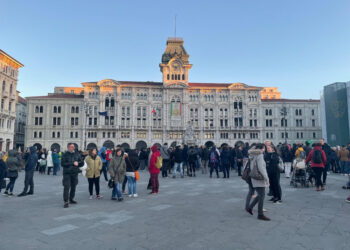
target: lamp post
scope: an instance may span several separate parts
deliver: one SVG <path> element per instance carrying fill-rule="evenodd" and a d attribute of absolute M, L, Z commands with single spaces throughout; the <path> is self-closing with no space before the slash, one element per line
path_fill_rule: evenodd
<path fill-rule="evenodd" d="M 88 102 L 86 101 L 84 101 L 84 106 L 83 106 L 85 113 L 84 129 L 84 150 L 86 150 L 87 138 L 87 119 L 89 115 L 88 112 Z"/>
<path fill-rule="evenodd" d="M 284 106 L 283 106 L 280 113 L 283 117 L 283 121 L 284 131 L 285 144 L 287 144 L 287 123 L 286 119 L 287 113 L 287 108 Z"/>

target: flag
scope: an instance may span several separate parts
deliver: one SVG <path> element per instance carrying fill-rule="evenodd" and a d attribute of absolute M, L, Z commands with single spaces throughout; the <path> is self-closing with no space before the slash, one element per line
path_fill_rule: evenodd
<path fill-rule="evenodd" d="M 103 112 L 98 112 L 100 116 L 104 116 L 107 117 L 108 116 L 107 111 Z"/>

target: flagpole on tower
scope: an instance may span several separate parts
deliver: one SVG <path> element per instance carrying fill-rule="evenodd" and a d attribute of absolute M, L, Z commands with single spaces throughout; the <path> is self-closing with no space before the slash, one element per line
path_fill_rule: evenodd
<path fill-rule="evenodd" d="M 176 39 L 176 14 L 175 16 L 175 20 L 174 33 L 175 41 Z"/>

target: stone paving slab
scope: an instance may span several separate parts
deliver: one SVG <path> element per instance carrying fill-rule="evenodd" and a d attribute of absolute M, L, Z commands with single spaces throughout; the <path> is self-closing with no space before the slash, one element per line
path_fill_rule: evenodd
<path fill-rule="evenodd" d="M 233 171 L 230 179 L 211 179 L 199 173 L 195 178 L 160 178 L 160 193 L 156 195 L 149 195 L 146 189 L 148 182 L 148 173 L 143 172 L 137 186 L 139 198 L 124 197 L 124 202 L 110 201 L 111 192 L 105 181 L 101 179 L 101 193 L 105 197 L 101 200 L 89 200 L 87 179 L 80 175 L 76 198 L 79 203 L 63 210 L 61 176 L 35 175 L 35 195 L 25 197 L 0 197 L 0 249 L 153 249 L 245 249 L 249 250 L 268 249 L 311 249 L 338 250 L 349 249 L 350 241 L 350 205 L 344 202 L 349 192 L 340 188 L 345 184 L 347 177 L 331 174 L 328 179 L 327 190 L 320 193 L 311 188 L 294 188 L 289 186 L 289 180 L 281 178 L 283 197 L 283 204 L 276 205 L 266 201 L 264 207 L 268 210 L 267 215 L 273 220 L 269 222 L 262 222 L 246 213 L 243 208 L 246 194 L 248 190 L 247 186 Z M 23 187 L 24 172 L 21 172 L 14 191 L 17 195 Z"/>

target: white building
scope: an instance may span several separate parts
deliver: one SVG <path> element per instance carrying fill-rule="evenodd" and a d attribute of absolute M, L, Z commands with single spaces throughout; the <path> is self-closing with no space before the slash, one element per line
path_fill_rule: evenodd
<path fill-rule="evenodd" d="M 100 147 L 104 145 L 110 147 L 121 144 L 125 147 L 137 148 L 148 147 L 156 143 L 161 144 L 165 142 L 169 144 L 181 143 L 186 128 L 191 124 L 199 144 L 213 144 L 219 145 L 226 143 L 233 145 L 236 141 L 259 142 L 265 139 L 265 128 L 265 120 L 263 105 L 278 105 L 273 100 L 262 103 L 261 94 L 262 88 L 239 83 L 194 83 L 188 81 L 189 70 L 193 67 L 189 62 L 189 56 L 184 48 L 182 39 L 171 39 L 167 40 L 167 46 L 159 66 L 162 73 L 162 82 L 145 82 L 123 81 L 107 79 L 96 82 L 84 82 L 81 87 L 55 87 L 55 93 L 47 96 L 27 98 L 28 102 L 28 116 L 26 136 L 26 146 L 32 145 L 37 143 L 46 148 L 54 146 L 66 147 L 69 142 L 75 142 L 80 149 L 92 146 Z"/>
<path fill-rule="evenodd" d="M 25 129 L 27 117 L 27 108 L 26 110 L 27 101 L 23 98 L 19 96 L 17 97 L 16 110 L 15 130 L 14 144 L 15 148 L 20 149 L 23 153 L 24 148 L 25 134 Z"/>
<path fill-rule="evenodd" d="M 0 151 L 7 151 L 15 146 L 13 145 L 14 137 L 15 123 L 16 113 L 16 102 L 17 92 L 16 92 L 18 77 L 18 69 L 23 66 L 22 64 L 12 57 L 0 49 L 0 84 L 1 82 L 0 91 L 1 102 L 0 105 Z"/>

